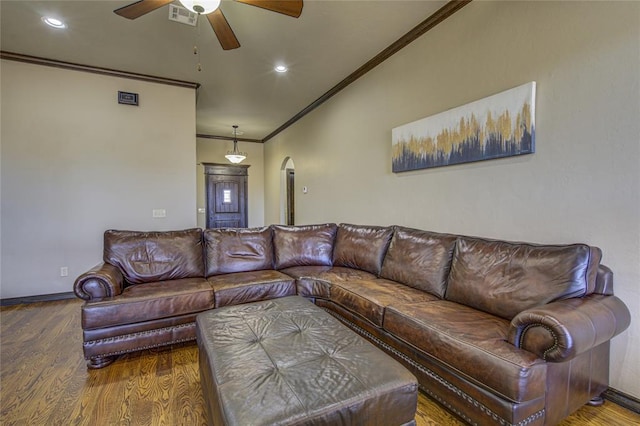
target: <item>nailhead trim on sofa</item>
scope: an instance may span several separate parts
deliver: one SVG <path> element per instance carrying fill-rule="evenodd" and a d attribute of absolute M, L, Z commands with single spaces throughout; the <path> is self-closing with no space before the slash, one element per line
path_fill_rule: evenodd
<path fill-rule="evenodd" d="M 543 408 L 517 424 L 512 424 L 491 411 L 490 409 L 432 371 L 411 359 L 401 352 L 377 338 L 370 333 L 342 317 L 338 314 L 327 308 L 322 308 L 324 309 L 346 325 L 361 335 L 374 342 L 379 346 L 399 357 L 412 366 L 438 382 L 457 395 L 481 410 L 485 414 L 503 426 L 525 426 L 544 416 L 545 411 Z M 437 395 L 420 385 L 420 388 L 443 405 L 469 423 L 473 425 L 478 425 L 472 419 L 457 410 Z"/>
<path fill-rule="evenodd" d="M 545 361 L 548 353 L 553 350 L 555 350 L 558 346 L 558 340 L 555 334 L 552 329 L 547 326 L 543 324 L 532 324 L 525 327 L 520 336 L 519 343 L 519 347 L 523 346 L 524 339 L 526 332 L 535 327 L 541 327 L 548 331 L 554 338 L 554 343 L 552 346 L 545 350 L 542 356 Z"/>
<path fill-rule="evenodd" d="M 152 334 L 157 334 L 160 332 L 170 330 L 177 330 L 183 328 L 195 328 L 195 323 L 189 323 L 180 325 L 133 333 L 127 335 L 93 340 L 88 342 L 84 342 L 82 346 L 90 346 L 89 344 L 114 342 L 120 340 L 125 340 L 134 336 L 142 336 Z M 140 346 L 133 350 L 129 349 L 102 354 L 99 356 L 102 357 L 120 355 L 134 351 L 149 349 L 164 346 L 186 342 L 195 340 L 195 337 L 191 338 L 186 338 L 175 340 L 170 343 L 162 342 L 157 344 L 151 345 Z"/>

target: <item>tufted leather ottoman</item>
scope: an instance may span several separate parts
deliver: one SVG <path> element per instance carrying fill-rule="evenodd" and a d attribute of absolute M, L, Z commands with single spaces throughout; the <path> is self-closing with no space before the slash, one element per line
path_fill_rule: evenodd
<path fill-rule="evenodd" d="M 342 324 L 325 311 L 298 295 L 272 300 L 220 308 L 199 314 L 196 321 L 196 327 L 202 388 L 210 423 L 217 425 L 366 425 L 413 425 L 417 402 L 417 382 L 415 377 L 395 360 Z"/>

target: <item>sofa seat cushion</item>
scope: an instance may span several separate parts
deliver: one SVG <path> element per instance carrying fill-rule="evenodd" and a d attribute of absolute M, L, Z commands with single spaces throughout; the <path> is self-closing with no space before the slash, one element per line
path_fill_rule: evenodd
<path fill-rule="evenodd" d="M 296 295 L 295 280 L 291 277 L 275 270 L 260 270 L 262 271 L 243 272 L 213 276 L 208 278 L 208 282 L 212 286 L 215 296 L 215 308 L 229 305 L 233 305 L 270 299 L 286 296 Z"/>
<path fill-rule="evenodd" d="M 396 303 L 405 303 L 426 302 L 438 300 L 438 298 L 425 292 L 385 279 L 371 279 L 367 280 L 352 280 L 332 283 L 330 299 L 348 310 L 365 318 L 378 327 L 382 327 L 386 307 Z"/>
<path fill-rule="evenodd" d="M 118 267 L 122 272 L 127 283 L 134 284 L 148 283 L 186 278 L 204 277 L 204 266 L 202 240 L 202 233 L 200 229 L 195 228 L 178 231 L 169 231 L 147 232 L 108 230 L 104 234 L 104 243 L 103 258 L 104 262 Z"/>
<path fill-rule="evenodd" d="M 281 271 L 296 279 L 297 294 L 306 297 L 318 297 L 326 299 L 330 299 L 330 291 L 332 283 L 337 283 L 346 282 L 352 280 L 372 280 L 376 279 L 375 275 L 365 271 L 344 267 L 318 266 L 299 266 L 284 269 Z"/>
<path fill-rule="evenodd" d="M 545 393 L 547 367 L 545 361 L 530 352 L 517 348 L 506 341 L 509 328 L 509 321 L 450 301 L 438 301 L 429 303 L 417 303 L 397 304 L 387 307 L 384 319 L 383 328 L 398 338 L 412 345 L 448 366 L 482 387 L 513 402 L 522 402 L 544 397 Z"/>
<path fill-rule="evenodd" d="M 82 329 L 90 329 L 129 324 L 157 319 L 166 318 L 205 311 L 214 307 L 214 294 L 210 284 L 203 278 L 188 278 L 184 279 L 133 285 L 124 289 L 122 294 L 112 298 L 106 298 L 93 302 L 86 303 L 82 308 Z"/>
<path fill-rule="evenodd" d="M 369 226 L 345 224 L 340 224 L 337 231 L 333 255 L 333 265 L 359 269 L 366 271 L 378 276 L 393 233 L 393 227 Z"/>

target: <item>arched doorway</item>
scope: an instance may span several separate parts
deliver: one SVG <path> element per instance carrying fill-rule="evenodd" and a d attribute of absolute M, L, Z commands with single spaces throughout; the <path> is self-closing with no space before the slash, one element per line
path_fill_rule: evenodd
<path fill-rule="evenodd" d="M 295 225 L 295 166 L 293 161 L 290 157 L 286 157 L 283 161 L 281 167 L 281 190 L 280 215 L 281 223 L 288 225 Z"/>

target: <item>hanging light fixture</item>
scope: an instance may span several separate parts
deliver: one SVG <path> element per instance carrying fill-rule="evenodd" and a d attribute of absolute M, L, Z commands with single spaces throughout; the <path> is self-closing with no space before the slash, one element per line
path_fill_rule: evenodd
<path fill-rule="evenodd" d="M 199 14 L 208 14 L 216 10 L 219 6 L 221 2 L 220 0 L 180 0 L 183 6 L 192 12 Z"/>
<path fill-rule="evenodd" d="M 237 164 L 241 162 L 246 159 L 248 153 L 238 151 L 237 144 L 237 131 L 238 125 L 233 125 L 233 132 L 234 136 L 233 143 L 233 151 L 228 151 L 226 156 L 224 157 L 232 163 Z"/>

